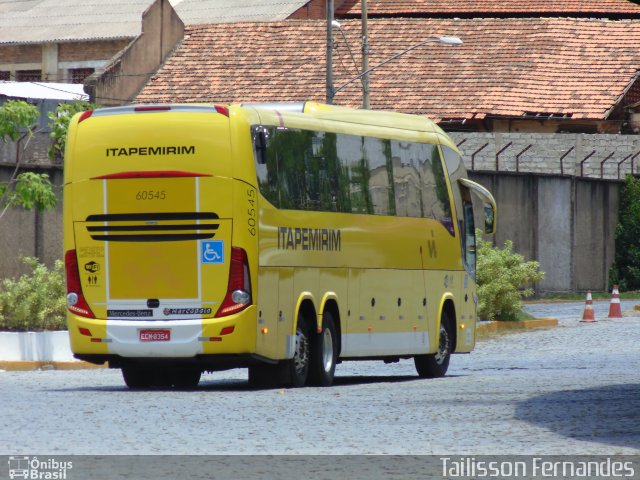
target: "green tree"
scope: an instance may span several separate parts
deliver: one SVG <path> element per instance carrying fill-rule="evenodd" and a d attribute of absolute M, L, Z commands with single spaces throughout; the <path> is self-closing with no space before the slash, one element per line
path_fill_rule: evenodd
<path fill-rule="evenodd" d="M 610 284 L 619 284 L 621 290 L 640 290 L 640 244 L 638 240 L 640 236 L 640 181 L 630 175 L 625 179 L 625 184 L 620 194 L 619 217 L 615 232 L 615 250 L 614 263 L 610 270 Z"/>
<path fill-rule="evenodd" d="M 0 220 L 10 207 L 20 206 L 27 209 L 31 209 L 35 207 L 40 210 L 56 207 L 56 198 L 51 184 L 48 175 L 29 172 L 19 173 L 21 157 L 21 141 L 33 135 L 33 130 L 40 112 L 37 107 L 21 100 L 9 100 L 0 107 L 0 142 L 5 143 L 16 142 L 16 164 L 13 172 L 9 180 L 0 181 Z"/>
<path fill-rule="evenodd" d="M 522 307 L 521 298 L 533 295 L 533 290 L 529 285 L 544 278 L 544 272 L 539 271 L 539 262 L 533 261 L 525 262 L 523 256 L 514 252 L 512 241 L 506 241 L 503 248 L 493 247 L 490 242 L 483 241 L 481 231 L 477 229 L 476 233 L 477 247 L 477 278 L 479 302 L 478 309 L 479 317 L 488 320 L 515 320 Z"/>
<path fill-rule="evenodd" d="M 74 100 L 70 103 L 62 103 L 53 111 L 48 113 L 49 123 L 51 130 L 50 136 L 54 140 L 48 151 L 50 159 L 60 161 L 63 159 L 68 129 L 71 120 L 74 115 L 78 113 L 97 108 L 95 104 L 83 101 Z"/>
<path fill-rule="evenodd" d="M 7 100 L 0 108 L 0 139 L 3 143 L 14 142 L 33 134 L 33 128 L 39 115 L 38 107 L 21 100 Z"/>

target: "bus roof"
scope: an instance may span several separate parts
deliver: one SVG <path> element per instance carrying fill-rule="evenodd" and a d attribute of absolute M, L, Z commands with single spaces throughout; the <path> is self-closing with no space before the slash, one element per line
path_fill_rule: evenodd
<path fill-rule="evenodd" d="M 255 104 L 241 104 L 236 106 L 242 108 L 250 108 L 258 110 L 268 110 L 279 115 L 290 117 L 300 116 L 305 117 L 311 117 L 321 120 L 389 128 L 419 132 L 423 132 L 437 135 L 440 143 L 449 146 L 457 151 L 458 149 L 445 132 L 431 120 L 425 117 L 421 116 L 388 111 L 356 109 L 342 106 L 332 105 L 308 101 L 310 102 L 290 102 Z"/>

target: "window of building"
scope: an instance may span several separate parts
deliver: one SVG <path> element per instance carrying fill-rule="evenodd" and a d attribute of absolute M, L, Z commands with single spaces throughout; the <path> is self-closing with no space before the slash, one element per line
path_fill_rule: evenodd
<path fill-rule="evenodd" d="M 95 72 L 95 68 L 74 68 L 69 70 L 69 82 L 75 84 L 80 84 L 84 82 L 84 80 Z"/>
<path fill-rule="evenodd" d="M 42 80 L 42 74 L 41 70 L 16 70 L 16 81 L 23 82 L 37 82 Z"/>
<path fill-rule="evenodd" d="M 11 76 L 11 72 L 9 71 L 0 71 L 0 81 L 9 81 Z"/>

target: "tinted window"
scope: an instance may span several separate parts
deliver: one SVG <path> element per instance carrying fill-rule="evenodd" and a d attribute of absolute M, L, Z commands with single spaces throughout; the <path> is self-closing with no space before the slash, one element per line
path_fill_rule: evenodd
<path fill-rule="evenodd" d="M 442 222 L 453 234 L 450 204 L 444 170 L 436 145 L 324 132 L 257 126 L 253 131 L 259 187 L 262 193 L 274 206 L 284 209 L 292 209 L 433 218 Z"/>

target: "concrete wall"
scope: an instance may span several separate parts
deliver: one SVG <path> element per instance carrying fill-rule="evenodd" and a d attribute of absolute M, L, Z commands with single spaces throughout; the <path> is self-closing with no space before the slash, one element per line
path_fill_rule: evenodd
<path fill-rule="evenodd" d="M 620 163 L 620 179 L 630 173 L 633 163 L 635 173 L 640 172 L 640 135 L 581 134 L 512 133 L 478 132 L 451 132 L 450 134 L 461 150 L 468 169 L 514 172 L 516 171 L 549 174 L 559 174 L 581 176 L 592 178 L 603 178 L 618 179 L 618 164 Z M 496 154 L 506 147 L 500 154 L 496 163 Z M 517 156 L 524 151 L 517 162 Z"/>
<path fill-rule="evenodd" d="M 142 34 L 133 41 L 129 45 L 110 61 L 103 72 L 97 72 L 85 81 L 86 89 L 90 95 L 93 102 L 103 106 L 121 105 L 131 102 L 148 81 L 152 74 L 161 66 L 165 59 L 182 39 L 184 35 L 184 25 L 167 0 L 157 0 L 143 13 L 142 24 Z"/>
<path fill-rule="evenodd" d="M 619 193 L 623 183 L 618 181 L 544 175 L 486 172 L 470 172 L 470 177 L 491 190 L 498 204 L 498 230 L 494 240 L 496 245 L 502 246 L 506 240 L 512 240 L 516 251 L 529 260 L 538 260 L 547 277 L 537 285 L 537 293 L 565 292 L 590 290 L 605 291 L 608 287 L 608 271 L 613 261 L 615 241 L 614 235 L 618 216 Z"/>
<path fill-rule="evenodd" d="M 62 191 L 63 173 L 60 167 L 46 169 L 42 168 L 33 170 L 38 173 L 48 173 L 58 197 L 58 204 L 56 209 L 43 212 L 29 211 L 19 208 L 10 208 L 0 220 L 0 278 L 14 277 L 26 271 L 20 260 L 20 256 L 34 256 L 39 258 L 51 267 L 56 259 L 63 259 L 62 246 Z M 8 180 L 13 170 L 9 167 L 0 167 L 0 181 Z"/>

